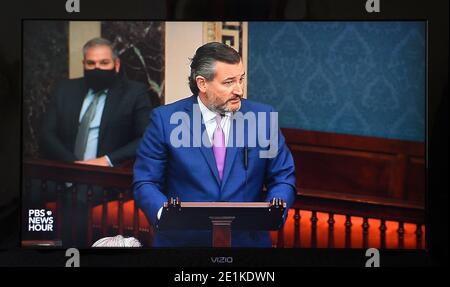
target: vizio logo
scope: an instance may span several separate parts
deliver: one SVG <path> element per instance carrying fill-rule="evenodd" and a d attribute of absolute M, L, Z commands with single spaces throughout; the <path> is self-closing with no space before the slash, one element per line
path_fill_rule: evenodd
<path fill-rule="evenodd" d="M 233 257 L 212 257 L 210 258 L 212 263 L 218 263 L 222 264 L 229 263 L 227 264 L 233 263 Z"/>

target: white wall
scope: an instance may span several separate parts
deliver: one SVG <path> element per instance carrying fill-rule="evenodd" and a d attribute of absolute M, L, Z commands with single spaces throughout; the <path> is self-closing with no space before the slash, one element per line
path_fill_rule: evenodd
<path fill-rule="evenodd" d="M 203 27 L 202 22 L 166 22 L 165 31 L 166 29 L 165 38 L 165 102 L 166 104 L 174 102 L 180 99 L 188 97 L 192 94 L 188 85 L 188 78 L 190 69 L 189 65 L 190 63 L 189 58 L 192 58 L 197 48 L 203 44 Z"/>
<path fill-rule="evenodd" d="M 82 48 L 85 43 L 89 40 L 95 37 L 100 37 L 101 33 L 101 23 L 98 21 L 70 21 L 69 24 L 69 78 L 77 78 L 83 76 L 83 68 L 82 61 L 83 57 Z"/>
<path fill-rule="evenodd" d="M 189 60 L 194 54 L 197 48 L 203 44 L 203 22 L 166 22 L 165 31 L 165 103 L 171 103 L 183 98 L 190 96 L 191 92 L 188 85 L 189 67 L 190 62 Z M 69 78 L 83 77 L 82 52 L 82 47 L 89 39 L 101 36 L 101 23 L 98 21 L 71 21 L 69 24 Z"/>

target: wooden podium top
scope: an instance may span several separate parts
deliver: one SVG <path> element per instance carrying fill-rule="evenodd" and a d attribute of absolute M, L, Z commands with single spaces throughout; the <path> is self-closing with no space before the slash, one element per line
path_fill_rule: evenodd
<path fill-rule="evenodd" d="M 195 208 L 266 208 L 270 207 L 271 203 L 267 202 L 180 202 L 180 206 L 182 207 Z"/>
<path fill-rule="evenodd" d="M 268 202 L 182 202 L 174 204 L 165 203 L 160 219 L 156 226 L 160 230 L 212 230 L 212 218 L 216 219 L 221 217 L 232 218 L 231 228 L 234 230 L 276 230 L 280 228 L 283 222 L 282 216 L 286 207 L 285 203 L 278 205 Z"/>

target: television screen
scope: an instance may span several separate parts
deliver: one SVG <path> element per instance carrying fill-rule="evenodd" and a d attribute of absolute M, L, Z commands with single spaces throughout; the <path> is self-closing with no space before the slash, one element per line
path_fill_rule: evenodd
<path fill-rule="evenodd" d="M 284 185 L 292 189 L 292 200 L 288 205 L 284 222 L 267 230 L 270 241 L 269 248 L 341 248 L 422 249 L 426 248 L 425 199 L 427 56 L 427 25 L 425 21 L 282 21 L 260 22 L 62 21 L 24 20 L 23 25 L 23 134 L 22 245 L 88 248 L 136 242 L 144 248 L 158 248 L 155 240 L 160 232 L 146 205 L 160 204 L 160 198 L 146 195 L 155 191 L 167 202 L 174 196 L 182 202 L 265 202 L 269 193 Z M 200 151 L 203 147 L 188 146 L 159 148 L 147 145 L 170 144 L 157 132 L 166 131 L 155 125 L 156 111 L 176 113 L 180 110 L 177 105 L 189 98 L 207 103 L 213 97 L 220 98 L 222 90 L 212 87 L 201 97 L 202 91 L 190 88 L 195 55 L 201 56 L 198 49 L 214 42 L 222 43 L 236 51 L 242 64 L 241 92 L 232 91 L 224 97 L 237 94 L 242 108 L 253 102 L 270 106 L 277 115 L 277 125 L 286 147 L 283 163 L 278 158 L 252 160 L 253 153 L 250 146 L 250 169 L 242 168 L 241 156 L 224 159 L 233 174 L 220 183 L 215 195 L 214 169 Z M 83 155 L 77 159 L 76 151 L 83 121 L 93 97 L 95 82 L 106 75 L 89 73 L 92 67 L 100 72 L 111 68 L 124 83 L 120 91 L 112 83 L 100 99 L 92 116 Z M 189 234 L 182 235 L 172 247 L 213 247 L 213 225 L 206 216 L 207 223 L 196 227 L 202 235 L 200 241 L 192 242 Z M 231 247 L 240 247 L 232 228 L 240 225 L 238 209 L 229 213 L 238 217 L 231 225 Z M 257 222 L 263 216 L 256 214 L 248 228 L 258 237 L 264 226 Z M 291 167 L 294 180 L 280 179 L 270 173 L 275 171 L 288 179 Z M 187 213 L 171 220 L 192 220 Z M 232 66 L 237 64 L 218 58 L 212 60 Z M 133 89 L 139 89 L 145 95 L 141 101 Z M 271 165 L 284 164 L 284 169 L 271 170 Z M 107 49 L 103 58 L 96 58 L 103 48 Z M 139 189 L 143 183 L 156 188 Z M 106 167 L 100 160 L 106 156 L 108 160 Z M 235 184 L 245 177 L 245 185 Z M 197 76 L 207 75 L 201 69 Z M 198 184 L 196 177 L 207 183 Z M 160 123 L 175 126 L 179 123 Z M 215 83 L 211 77 L 206 83 Z"/>

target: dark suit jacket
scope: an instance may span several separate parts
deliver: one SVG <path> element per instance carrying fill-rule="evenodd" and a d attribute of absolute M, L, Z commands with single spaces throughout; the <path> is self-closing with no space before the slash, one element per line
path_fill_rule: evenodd
<path fill-rule="evenodd" d="M 98 158 L 107 154 L 113 165 L 119 164 L 125 160 L 134 158 L 139 143 L 149 120 L 149 115 L 152 107 L 147 87 L 140 83 L 120 78 L 109 90 L 107 95 L 100 126 L 97 153 Z M 45 158 L 72 162 L 77 160 L 74 154 L 74 147 L 79 121 L 79 116 L 83 101 L 88 91 L 83 78 L 65 80 L 58 84 L 51 98 L 42 122 L 40 140 L 40 147 Z"/>
<path fill-rule="evenodd" d="M 204 146 L 193 147 L 193 137 L 198 136 L 193 118 L 194 110 L 194 104 L 198 104 L 196 95 L 152 110 L 149 127 L 144 135 L 137 153 L 134 169 L 134 176 L 133 185 L 135 201 L 144 212 L 152 225 L 157 223 L 157 212 L 170 197 L 179 197 L 181 201 L 218 202 L 216 201 L 237 202 L 248 202 L 269 201 L 273 198 L 281 198 L 288 204 L 284 216 L 286 220 L 287 211 L 294 201 L 295 195 L 295 168 L 292 156 L 279 129 L 273 132 L 278 133 L 278 151 L 274 158 L 260 158 L 260 151 L 267 149 L 259 146 L 254 147 L 250 146 L 248 152 L 248 167 L 244 165 L 244 148 L 236 145 L 237 137 L 235 135 L 233 147 L 227 147 L 223 179 L 219 179 L 218 173 L 212 148 Z M 185 230 L 181 231 L 157 231 L 153 240 L 153 246 L 158 247 L 181 246 L 211 246 L 212 238 L 210 231 L 198 231 Z M 232 247 L 271 247 L 269 233 L 264 231 L 233 231 L 232 236 Z M 172 124 L 171 115 L 184 111 L 189 116 L 185 123 L 186 131 L 190 131 L 190 147 L 174 147 L 171 143 L 172 134 L 175 130 L 179 130 L 179 123 Z M 244 114 L 250 112 L 259 113 L 266 116 L 269 123 L 269 116 L 273 108 L 266 105 L 243 99 L 240 111 Z M 267 124 L 264 132 L 269 136 L 271 127 Z M 264 184 L 268 187 L 267 195 L 262 194 Z M 233 134 L 237 135 L 236 125 L 232 123 Z M 201 128 L 201 134 L 205 133 L 205 125 L 201 123 Z M 248 134 L 244 134 L 244 143 L 248 144 Z"/>

